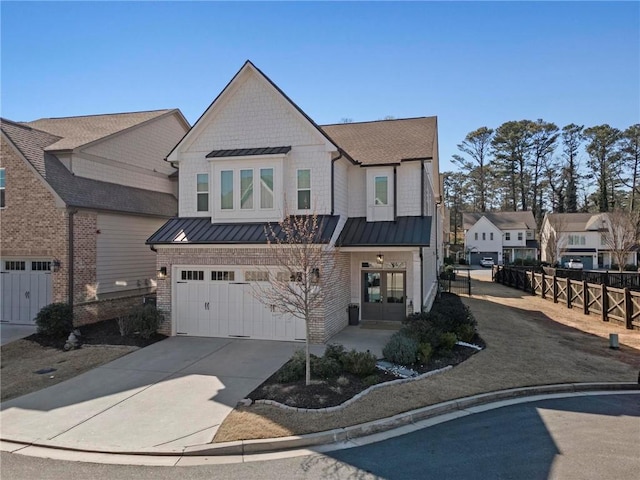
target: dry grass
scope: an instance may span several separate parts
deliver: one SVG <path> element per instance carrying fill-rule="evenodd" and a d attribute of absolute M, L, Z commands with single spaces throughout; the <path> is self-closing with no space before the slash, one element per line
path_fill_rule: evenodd
<path fill-rule="evenodd" d="M 406 384 L 379 389 L 337 413 L 296 413 L 265 405 L 256 405 L 236 409 L 229 415 L 218 430 L 214 442 L 296 435 L 338 428 L 370 421 L 448 400 L 503 389 L 554 383 L 587 382 L 637 381 L 640 367 L 640 332 L 626 330 L 615 324 L 602 323 L 600 319 L 513 289 L 488 282 L 474 281 L 474 296 L 464 300 L 476 317 L 481 335 L 487 344 L 487 348 L 447 373 Z M 617 351 L 608 349 L 608 333 L 619 333 L 621 349 Z"/>
<path fill-rule="evenodd" d="M 138 347 L 130 346 L 86 345 L 79 349 L 67 352 L 51 347 L 44 347 L 34 342 L 23 339 L 9 343 L 0 348 L 0 399 L 3 401 L 54 385 L 138 349 Z M 56 368 L 55 372 L 40 375 L 33 372 L 46 368 Z"/>

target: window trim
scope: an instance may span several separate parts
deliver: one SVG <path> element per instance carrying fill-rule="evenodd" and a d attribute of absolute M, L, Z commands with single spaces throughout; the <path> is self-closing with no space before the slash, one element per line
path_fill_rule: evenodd
<path fill-rule="evenodd" d="M 511 238 L 510 232 L 505 232 L 505 240 L 510 242 Z"/>
<path fill-rule="evenodd" d="M 389 175 L 385 174 L 381 174 L 379 175 L 373 175 L 373 195 L 374 207 L 389 207 Z M 377 179 L 384 179 L 386 188 L 385 191 L 385 203 L 378 203 L 377 188 Z"/>
<path fill-rule="evenodd" d="M 310 168 L 300 168 L 296 170 L 296 190 L 297 194 L 296 196 L 297 206 L 296 204 L 298 210 L 311 210 L 312 196 L 311 194 L 312 190 L 312 177 Z M 308 172 L 309 178 L 309 183 L 308 187 L 300 187 L 300 174 L 303 172 Z M 303 208 L 300 204 L 300 193 L 307 192 L 309 196 L 308 201 L 308 206 Z"/>
<path fill-rule="evenodd" d="M 219 179 L 220 189 L 220 210 L 227 211 L 231 211 L 235 210 L 235 179 L 235 169 L 224 169 L 220 171 Z M 231 202 L 231 206 L 224 206 L 224 195 L 225 195 L 223 183 L 226 172 L 231 174 L 231 196 L 230 194 Z"/>
<path fill-rule="evenodd" d="M 0 209 L 2 209 L 6 208 L 6 170 L 4 167 L 0 167 Z"/>
<path fill-rule="evenodd" d="M 210 212 L 209 189 L 210 191 L 209 184 L 209 173 L 197 173 L 196 176 L 196 212 L 201 213 Z M 199 200 L 201 196 L 206 198 L 206 209 L 201 211 L 200 204 Z M 206 190 L 199 190 L 200 185 L 205 185 L 198 180 L 202 176 L 206 177 Z"/>
<path fill-rule="evenodd" d="M 259 172 L 260 186 L 260 203 L 259 210 L 268 210 L 272 211 L 275 207 L 275 172 L 276 170 L 274 166 L 268 167 L 258 167 Z M 267 170 L 271 170 L 271 189 L 269 190 L 267 186 L 263 182 L 263 178 L 262 173 Z M 271 199 L 271 206 L 266 208 L 263 204 L 263 188 L 265 192 L 270 193 Z"/>
<path fill-rule="evenodd" d="M 474 240 L 476 240 L 477 241 L 479 237 L 478 232 L 474 232 Z"/>
<path fill-rule="evenodd" d="M 254 210 L 255 202 L 255 194 L 254 181 L 255 173 L 253 168 L 240 168 L 238 177 L 239 185 L 239 206 L 240 210 L 248 211 L 249 210 Z M 245 192 L 243 190 L 243 172 L 250 172 L 250 197 L 251 201 L 249 206 L 245 207 L 243 205 L 243 197 Z"/>

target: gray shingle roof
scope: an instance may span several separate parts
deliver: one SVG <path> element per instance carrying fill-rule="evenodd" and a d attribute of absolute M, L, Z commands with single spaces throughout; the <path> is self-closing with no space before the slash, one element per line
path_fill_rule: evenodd
<path fill-rule="evenodd" d="M 209 217 L 172 218 L 147 240 L 147 244 L 267 244 L 266 228 L 269 226 L 269 222 L 251 223 L 220 223 L 212 224 Z M 318 243 L 328 243 L 331 238 L 339 220 L 339 216 L 319 215 L 318 220 L 319 228 Z M 271 223 L 273 230 L 277 237 L 282 238 L 281 231 L 277 223 Z"/>
<path fill-rule="evenodd" d="M 278 154 L 286 154 L 291 150 L 291 146 L 281 146 L 279 147 L 272 147 L 250 148 L 215 150 L 206 155 L 206 158 L 228 157 L 239 156 L 267 155 Z"/>
<path fill-rule="evenodd" d="M 463 227 L 466 231 L 473 226 L 483 216 L 501 230 L 514 229 L 525 229 L 536 230 L 536 224 L 535 219 L 531 211 L 519 211 L 515 212 L 476 212 L 463 214 Z"/>
<path fill-rule="evenodd" d="M 602 225 L 602 213 L 557 213 L 547 215 L 549 222 L 557 229 L 567 232 L 578 232 L 590 230 L 599 230 Z"/>
<path fill-rule="evenodd" d="M 398 217 L 396 221 L 389 221 L 367 222 L 365 217 L 349 218 L 346 223 L 337 241 L 337 246 L 429 246 L 431 231 L 431 217 L 406 216 L 408 217 Z"/>
<path fill-rule="evenodd" d="M 166 109 L 162 110 L 139 112 L 95 115 L 55 118 L 45 118 L 23 123 L 26 125 L 51 134 L 60 137 L 58 141 L 46 147 L 47 151 L 67 150 L 74 149 L 87 144 L 114 134 L 163 115 L 174 110 Z"/>
<path fill-rule="evenodd" d="M 173 195 L 116 184 L 75 176 L 60 162 L 56 156 L 43 150 L 60 138 L 25 125 L 12 122 L 1 119 L 1 129 L 15 146 L 36 169 L 66 204 L 72 207 L 96 209 L 157 216 L 169 217 L 175 215 L 177 211 L 177 200 Z"/>
<path fill-rule="evenodd" d="M 398 163 L 404 160 L 434 158 L 437 154 L 437 144 L 436 140 L 437 126 L 437 116 L 356 123 L 349 123 L 321 126 L 320 128 L 356 161 L 365 164 L 383 164 Z"/>

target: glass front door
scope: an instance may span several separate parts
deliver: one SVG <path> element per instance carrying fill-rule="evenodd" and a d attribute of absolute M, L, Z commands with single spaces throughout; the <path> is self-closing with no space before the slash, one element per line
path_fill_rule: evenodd
<path fill-rule="evenodd" d="M 388 320 L 403 321 L 406 315 L 406 299 L 405 272 L 373 271 L 365 271 L 363 275 L 362 316 L 362 320 Z"/>

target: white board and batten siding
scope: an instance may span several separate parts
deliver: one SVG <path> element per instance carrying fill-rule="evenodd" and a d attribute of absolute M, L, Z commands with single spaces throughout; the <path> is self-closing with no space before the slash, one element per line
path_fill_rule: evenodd
<path fill-rule="evenodd" d="M 145 242 L 148 238 L 164 224 L 167 219 L 162 219 L 128 215 L 106 214 L 99 213 L 97 220 L 97 227 L 99 232 L 97 236 L 97 292 L 99 299 L 101 295 L 143 289 L 148 289 L 155 286 L 156 278 L 156 255 Z"/>

